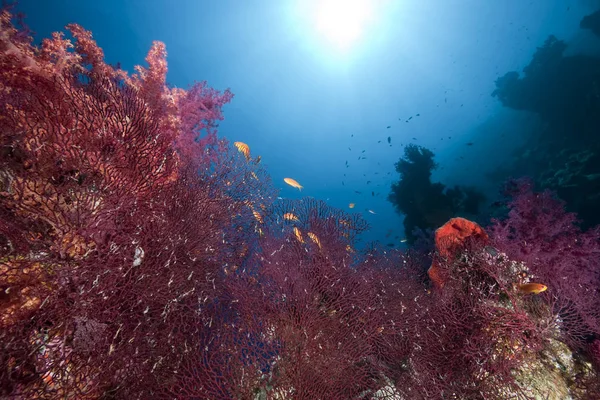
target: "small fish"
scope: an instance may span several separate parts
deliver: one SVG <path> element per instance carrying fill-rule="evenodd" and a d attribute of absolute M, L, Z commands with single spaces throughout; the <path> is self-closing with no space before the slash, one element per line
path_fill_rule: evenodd
<path fill-rule="evenodd" d="M 417 117 L 421 116 L 419 115 L 421 114 L 416 114 Z"/>
<path fill-rule="evenodd" d="M 401 239 L 400 242 L 403 243 L 407 242 L 407 239 L 405 238 L 403 239 Z"/>
<path fill-rule="evenodd" d="M 388 143 L 391 143 L 391 137 L 390 135 L 387 139 Z"/>
<path fill-rule="evenodd" d="M 371 182 L 372 181 L 367 181 L 367 184 L 370 184 Z"/>
<path fill-rule="evenodd" d="M 414 140 L 417 140 L 417 138 L 415 137 L 411 138 Z"/>
<path fill-rule="evenodd" d="M 258 155 L 254 161 L 255 164 L 259 164 L 261 161 L 262 158 L 259 154 L 259 157 Z"/>
<path fill-rule="evenodd" d="M 315 244 L 317 244 L 320 249 L 321 249 L 321 244 L 319 239 L 316 234 L 312 233 L 313 232 L 308 232 L 307 235 Z"/>
<path fill-rule="evenodd" d="M 351 149 L 352 148 L 348 147 L 349 151 L 351 151 Z"/>
<path fill-rule="evenodd" d="M 355 207 L 355 203 L 349 203 L 349 208 L 352 209 Z"/>
<path fill-rule="evenodd" d="M 475 143 L 471 142 L 466 143 L 467 146 L 471 146 Z"/>
<path fill-rule="evenodd" d="M 369 209 L 368 212 L 372 214 L 376 214 L 374 211 Z"/>
<path fill-rule="evenodd" d="M 362 150 L 361 154 L 362 153 L 365 153 L 366 150 Z"/>
<path fill-rule="evenodd" d="M 290 212 L 283 214 L 283 218 L 286 220 L 293 221 L 299 221 L 298 217 L 294 214 Z"/>
<path fill-rule="evenodd" d="M 408 121 L 410 121 L 413 117 L 412 116 L 408 118 Z"/>
<path fill-rule="evenodd" d="M 538 294 L 548 289 L 546 285 L 538 283 L 525 283 L 527 284 L 523 284 L 519 285 L 519 290 L 521 293 L 528 294 L 532 293 L 533 294 Z"/>
<path fill-rule="evenodd" d="M 372 197 L 376 196 L 375 195 L 375 193 L 373 190 L 372 192 Z"/>
<path fill-rule="evenodd" d="M 354 253 L 354 251 L 352 247 L 348 244 L 347 246 L 346 244 L 346 251 L 351 252 L 349 253 Z"/>
<path fill-rule="evenodd" d="M 291 178 L 284 178 L 284 182 L 291 186 L 300 190 L 300 192 L 303 187 L 297 181 Z"/>
<path fill-rule="evenodd" d="M 240 152 L 244 155 L 248 162 L 250 159 L 250 150 L 248 145 L 242 142 L 234 142 L 234 145 L 238 150 Z"/>
<path fill-rule="evenodd" d="M 259 223 L 263 223 L 263 220 L 261 215 L 258 211 L 254 210 L 252 210 L 252 212 L 255 218 Z"/>
<path fill-rule="evenodd" d="M 391 127 L 392 126 L 387 126 L 386 129 L 390 129 Z"/>
<path fill-rule="evenodd" d="M 360 194 L 361 194 L 363 193 L 359 191 L 355 191 L 355 193 Z"/>
<path fill-rule="evenodd" d="M 283 200 L 283 198 L 281 197 L 277 197 L 278 200 Z"/>
<path fill-rule="evenodd" d="M 253 171 L 251 171 L 251 175 L 254 179 L 259 180 L 259 179 L 255 172 Z"/>
<path fill-rule="evenodd" d="M 394 247 L 394 243 L 388 243 L 387 246 L 390 247 Z"/>
<path fill-rule="evenodd" d="M 294 227 L 293 230 L 294 234 L 296 238 L 300 243 L 304 243 L 304 241 L 302 235 L 300 231 L 297 227 Z"/>
<path fill-rule="evenodd" d="M 381 140 L 379 140 L 378 143 L 381 143 Z"/>

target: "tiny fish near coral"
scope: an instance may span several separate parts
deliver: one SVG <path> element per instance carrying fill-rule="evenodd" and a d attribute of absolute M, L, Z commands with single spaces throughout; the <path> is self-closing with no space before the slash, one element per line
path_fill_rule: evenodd
<path fill-rule="evenodd" d="M 304 187 L 301 185 L 295 180 L 291 178 L 284 178 L 284 182 L 291 186 L 300 190 Z"/>
<path fill-rule="evenodd" d="M 547 290 L 548 288 L 546 285 L 538 283 L 528 283 L 524 284 L 520 284 L 518 288 L 521 293 L 528 294 L 538 294 Z"/>

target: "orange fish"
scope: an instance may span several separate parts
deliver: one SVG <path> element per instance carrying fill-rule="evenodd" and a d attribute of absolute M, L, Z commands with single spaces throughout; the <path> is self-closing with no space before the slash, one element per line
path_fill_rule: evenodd
<path fill-rule="evenodd" d="M 299 221 L 298 217 L 296 216 L 292 213 L 288 212 L 283 215 L 283 218 L 286 220 L 295 221 Z"/>
<path fill-rule="evenodd" d="M 318 245 L 319 248 L 321 248 L 321 244 L 319 239 L 316 234 L 312 233 L 313 232 L 308 232 L 307 235 L 314 243 Z"/>
<path fill-rule="evenodd" d="M 284 178 L 284 182 L 291 186 L 300 190 L 303 188 L 297 181 L 291 178 Z"/>
<path fill-rule="evenodd" d="M 243 153 L 245 157 L 249 162 L 250 158 L 250 149 L 248 145 L 242 142 L 234 142 L 235 147 L 242 153 Z"/>
<path fill-rule="evenodd" d="M 351 209 L 355 207 L 355 203 L 349 203 L 349 208 Z"/>
<path fill-rule="evenodd" d="M 294 227 L 293 230 L 294 233 L 296 238 L 300 243 L 304 243 L 304 241 L 302 235 L 300 231 L 297 227 Z"/>
<path fill-rule="evenodd" d="M 545 291 L 548 287 L 546 285 L 538 283 L 525 283 L 527 284 L 523 284 L 519 285 L 519 291 L 525 294 L 529 294 L 531 293 L 535 294 L 538 294 Z"/>
<path fill-rule="evenodd" d="M 259 223 L 263 223 L 263 219 L 260 213 L 253 209 L 252 212 L 255 218 Z"/>

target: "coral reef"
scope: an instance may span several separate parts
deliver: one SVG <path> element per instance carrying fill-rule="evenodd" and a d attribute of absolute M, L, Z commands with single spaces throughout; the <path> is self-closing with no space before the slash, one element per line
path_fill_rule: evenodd
<path fill-rule="evenodd" d="M 600 37 L 600 10 L 586 16 L 581 20 L 580 24 L 580 28 L 585 29 L 591 30 L 595 35 Z"/>
<path fill-rule="evenodd" d="M 436 194 L 441 214 L 431 217 L 424 208 L 415 213 L 437 230 L 434 255 L 373 248 L 360 252 L 354 249 L 356 236 L 369 227 L 364 220 L 311 199 L 272 201 L 277 196 L 265 171 L 216 136 L 216 123 L 231 95 L 200 83 L 186 91 L 165 86 L 166 63 L 164 45 L 155 42 L 143 67 L 134 76 L 107 65 L 89 32 L 71 24 L 75 44 L 58 33 L 37 48 L 12 24 L 6 11 L 0 18 L 0 392 L 1 398 L 177 399 L 471 399 L 598 398 L 600 228 L 582 232 L 573 224 L 575 220 L 550 193 L 533 193 L 529 184 L 510 185 L 510 214 L 487 229 L 460 217 L 447 222 L 446 211 L 452 211 L 452 196 L 443 192 L 443 185 L 430 183 L 434 153 L 411 145 L 397 167 L 403 178 L 396 188 L 416 188 L 413 196 L 399 200 L 408 207 L 426 193 Z M 522 285 L 539 281 L 549 288 L 543 293 L 522 292 Z M 431 258 L 439 277 L 423 268 Z"/>
<path fill-rule="evenodd" d="M 598 74 L 600 67 L 600 59 L 596 56 L 578 54 L 565 56 L 567 44 L 551 35 L 535 53 L 531 61 L 523 70 L 522 76 L 514 70 L 496 79 L 496 90 L 492 93 L 505 107 L 532 112 L 539 116 L 542 124 L 538 132 L 532 132 L 524 145 L 516 151 L 513 162 L 502 167 L 504 171 L 498 174 L 500 182 L 512 177 L 531 176 L 537 185 L 556 191 L 562 199 L 566 200 L 568 209 L 577 213 L 584 229 L 600 224 L 599 214 L 595 211 L 600 189 L 597 178 L 600 170 L 600 147 L 596 136 L 600 125 L 600 82 Z M 598 12 L 582 19 L 581 28 L 593 29 L 598 16 Z"/>
<path fill-rule="evenodd" d="M 410 244 L 414 243 L 416 236 L 415 230 L 435 229 L 457 214 L 468 214 L 473 216 L 477 214 L 479 205 L 484 199 L 483 195 L 473 188 L 458 186 L 448 189 L 441 183 L 431 183 L 431 172 L 437 168 L 437 164 L 433 161 L 434 153 L 423 147 L 410 144 L 404 148 L 404 156 L 395 164 L 396 170 L 400 175 L 400 180 L 392 185 L 392 190 L 388 198 L 399 213 L 404 215 L 404 228 L 407 240 Z"/>

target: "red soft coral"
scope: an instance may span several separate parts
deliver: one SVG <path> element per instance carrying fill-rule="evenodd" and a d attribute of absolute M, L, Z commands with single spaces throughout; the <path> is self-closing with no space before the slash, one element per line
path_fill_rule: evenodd
<path fill-rule="evenodd" d="M 537 193 L 533 191 L 531 181 L 520 180 L 512 183 L 510 188 L 512 197 L 508 218 L 496 221 L 488 228 L 494 245 L 506 253 L 511 259 L 524 262 L 531 278 L 548 286 L 547 297 L 562 322 L 562 331 L 567 341 L 579 348 L 591 337 L 600 337 L 600 248 L 600 226 L 582 233 L 576 224 L 576 215 L 564 211 L 564 203 L 548 191 Z"/>

